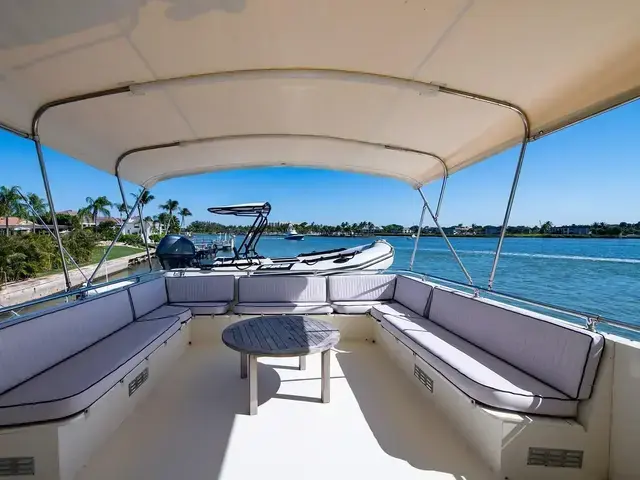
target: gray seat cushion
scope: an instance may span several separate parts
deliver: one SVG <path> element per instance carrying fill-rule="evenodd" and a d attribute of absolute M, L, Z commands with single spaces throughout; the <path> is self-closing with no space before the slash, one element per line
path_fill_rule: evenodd
<path fill-rule="evenodd" d="M 0 425 L 6 426 L 61 419 L 75 415 L 88 408 L 115 385 L 157 348 L 180 329 L 181 324 L 177 316 L 155 321 L 133 322 L 105 338 L 17 386 L 0 396 Z"/>
<path fill-rule="evenodd" d="M 98 341 L 133 321 L 133 315 L 128 293 L 121 290 L 56 307 L 18 318 L 0 322 L 0 394 Z"/>
<path fill-rule="evenodd" d="M 192 312 L 189 307 L 185 306 L 171 305 L 164 305 L 156 309 L 137 319 L 136 321 L 151 321 L 174 317 L 178 317 L 183 324 L 192 318 Z"/>
<path fill-rule="evenodd" d="M 139 318 L 163 305 L 168 303 L 165 280 L 163 276 L 152 280 L 137 284 L 128 289 L 135 314 L 135 318 Z"/>
<path fill-rule="evenodd" d="M 383 301 L 363 301 L 358 300 L 354 301 L 332 301 L 331 306 L 334 312 L 342 314 L 365 314 L 371 311 L 372 307 L 382 305 Z"/>
<path fill-rule="evenodd" d="M 192 315 L 221 315 L 225 313 L 229 310 L 230 304 L 229 302 L 179 302 L 170 304 L 170 305 L 175 306 L 185 307 L 190 309 Z"/>
<path fill-rule="evenodd" d="M 418 314 L 401 304 L 397 302 L 391 302 L 384 304 L 376 305 L 371 308 L 370 313 L 375 319 L 380 321 L 384 320 L 384 315 L 391 315 L 400 317 L 417 318 L 422 318 Z"/>
<path fill-rule="evenodd" d="M 328 277 L 328 286 L 329 298 L 332 303 L 336 303 L 342 301 L 390 301 L 393 297 L 395 286 L 395 280 L 396 276 L 391 274 L 350 274 L 346 275 L 333 275 Z"/>
<path fill-rule="evenodd" d="M 327 314 L 332 313 L 332 308 L 327 302 L 299 302 L 295 303 L 285 302 L 267 302 L 263 303 L 257 302 L 251 303 L 238 303 L 234 308 L 234 313 L 241 314 Z"/>
<path fill-rule="evenodd" d="M 432 285 L 416 278 L 398 275 L 396 280 L 396 284 L 393 299 L 416 313 L 420 315 L 424 315 L 428 303 L 433 289 Z"/>
<path fill-rule="evenodd" d="M 238 279 L 238 303 L 267 303 L 274 302 L 285 303 L 318 302 L 327 303 L 327 297 L 326 278 L 322 277 L 298 276 L 261 276 L 243 277 Z"/>
<path fill-rule="evenodd" d="M 437 288 L 433 294 L 428 316 L 430 320 L 519 369 L 528 373 L 572 398 L 585 399 L 590 397 L 600 359 L 604 346 L 604 336 L 550 317 L 483 299 L 475 299 L 459 292 Z"/>
<path fill-rule="evenodd" d="M 167 289 L 169 303 L 184 305 L 191 302 L 195 302 L 199 303 L 204 302 L 211 303 L 224 302 L 229 303 L 233 301 L 235 292 L 234 290 L 235 280 L 234 276 L 230 275 L 199 275 L 174 277 L 170 276 L 165 278 Z"/>
<path fill-rule="evenodd" d="M 501 409 L 518 412 L 559 417 L 576 417 L 578 401 L 547 385 L 500 359 L 484 351 L 434 323 L 425 319 L 395 317 L 391 315 L 384 315 L 383 325 L 409 346 L 427 363 L 465 394 L 479 403 Z"/>

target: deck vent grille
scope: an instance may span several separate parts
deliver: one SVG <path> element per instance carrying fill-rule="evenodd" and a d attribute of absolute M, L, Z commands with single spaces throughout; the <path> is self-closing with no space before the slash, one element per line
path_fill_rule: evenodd
<path fill-rule="evenodd" d="M 6 457 L 4 458 L 0 458 L 0 477 L 21 476 L 31 476 L 35 475 L 35 462 L 34 457 Z"/>
<path fill-rule="evenodd" d="M 148 367 L 141 372 L 129 383 L 128 388 L 130 398 L 144 383 L 145 383 L 149 376 L 149 371 Z"/>
<path fill-rule="evenodd" d="M 577 450 L 554 449 L 529 447 L 527 465 L 566 468 L 582 468 L 583 456 L 584 452 Z"/>
<path fill-rule="evenodd" d="M 418 365 L 414 365 L 414 376 L 433 394 L 433 381 Z"/>

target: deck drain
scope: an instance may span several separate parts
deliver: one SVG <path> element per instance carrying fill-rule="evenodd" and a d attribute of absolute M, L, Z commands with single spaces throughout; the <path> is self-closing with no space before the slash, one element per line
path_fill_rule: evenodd
<path fill-rule="evenodd" d="M 128 388 L 130 398 L 144 383 L 145 383 L 149 376 L 149 371 L 148 366 L 140 373 L 129 383 Z"/>
<path fill-rule="evenodd" d="M 31 476 L 35 475 L 35 462 L 34 457 L 6 457 L 4 458 L 0 458 L 0 477 L 21 476 Z"/>
<path fill-rule="evenodd" d="M 527 465 L 566 468 L 582 468 L 582 465 L 584 452 L 577 450 L 553 449 L 530 447 L 528 452 Z"/>
<path fill-rule="evenodd" d="M 414 364 L 414 376 L 433 394 L 433 381 L 419 366 Z"/>

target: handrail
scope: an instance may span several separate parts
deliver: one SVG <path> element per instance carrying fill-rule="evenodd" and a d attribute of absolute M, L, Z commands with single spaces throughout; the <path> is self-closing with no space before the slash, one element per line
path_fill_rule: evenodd
<path fill-rule="evenodd" d="M 163 271 L 154 271 L 140 274 L 136 274 L 126 277 L 112 280 L 104 283 L 85 286 L 75 290 L 60 292 L 18 304 L 0 308 L 0 315 L 9 312 L 19 310 L 42 303 L 72 296 L 74 297 L 103 287 L 131 280 L 135 280 L 135 283 L 139 283 L 140 279 L 147 276 L 163 274 Z"/>
<path fill-rule="evenodd" d="M 577 317 L 585 321 L 585 328 L 592 329 L 599 323 L 626 330 L 636 333 L 640 333 L 640 326 L 622 321 L 609 318 L 593 313 L 581 311 L 540 301 L 530 299 L 513 294 L 501 292 L 478 286 L 474 286 L 458 281 L 426 273 L 402 269 L 388 269 L 386 270 L 369 270 L 366 274 L 375 274 L 386 273 L 399 274 L 417 277 L 423 280 L 432 279 L 462 287 L 478 294 L 483 292 L 493 296 L 514 300 L 525 304 L 544 308 L 552 311 Z M 158 276 L 168 272 L 160 270 L 133 275 L 96 285 L 92 285 L 68 292 L 63 292 L 15 305 L 0 308 L 0 315 L 8 312 L 20 317 L 15 311 L 41 303 L 71 296 L 76 296 L 103 287 L 135 279 L 135 283 L 139 283 L 141 279 L 150 276 Z M 264 272 L 259 275 L 287 275 L 291 272 Z M 361 270 L 339 272 L 339 275 L 363 274 Z M 321 271 L 309 271 L 306 275 L 317 276 Z M 247 271 L 241 273 L 245 276 L 253 276 L 256 272 Z"/>
<path fill-rule="evenodd" d="M 586 324 L 585 328 L 590 328 L 599 323 L 607 324 L 619 328 L 631 331 L 636 333 L 640 333 L 640 326 L 622 321 L 604 317 L 598 314 L 587 312 L 540 301 L 530 299 L 513 294 L 491 290 L 487 288 L 478 286 L 471 286 L 465 283 L 426 273 L 402 269 L 389 269 L 386 273 L 394 273 L 413 276 L 420 277 L 424 280 L 429 279 L 433 279 L 469 289 L 479 292 L 484 292 L 494 296 L 514 300 L 529 305 L 540 307 L 560 313 L 574 316 L 583 319 Z"/>

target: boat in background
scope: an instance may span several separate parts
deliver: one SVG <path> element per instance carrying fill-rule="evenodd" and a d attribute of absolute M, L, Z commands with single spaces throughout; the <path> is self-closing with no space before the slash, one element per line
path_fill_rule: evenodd
<path fill-rule="evenodd" d="M 299 241 L 304 240 L 304 235 L 302 234 L 297 233 L 297 232 L 291 223 L 289 226 L 286 234 L 284 238 L 286 240 L 290 240 Z"/>

